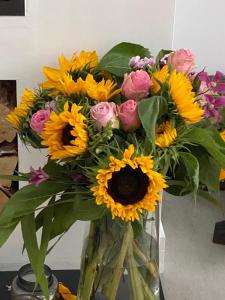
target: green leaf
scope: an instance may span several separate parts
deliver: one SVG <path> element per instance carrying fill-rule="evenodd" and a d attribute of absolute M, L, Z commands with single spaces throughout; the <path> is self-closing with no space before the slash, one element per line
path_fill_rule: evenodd
<path fill-rule="evenodd" d="M 58 177 L 62 174 L 63 174 L 67 173 L 64 171 L 66 171 L 65 166 L 62 166 L 54 161 L 50 159 L 49 159 L 47 164 L 45 165 L 44 170 L 49 176 L 49 177 L 53 177 L 57 176 Z"/>
<path fill-rule="evenodd" d="M 148 98 L 141 101 L 138 106 L 138 111 L 140 119 L 147 136 L 151 143 L 153 148 L 154 148 L 155 144 L 155 133 L 157 120 L 164 114 L 166 113 L 168 108 L 167 106 L 167 102 L 165 98 L 161 96 L 155 96 Z"/>
<path fill-rule="evenodd" d="M 19 220 L 15 220 L 17 221 L 14 221 L 8 224 L 8 226 L 1 226 L 0 229 L 0 247 L 2 247 L 8 239 L 9 237 L 15 229 L 17 225 L 19 222 Z"/>
<path fill-rule="evenodd" d="M 207 130 L 207 129 L 200 128 L 196 127 L 192 127 L 192 129 L 182 137 L 188 141 L 186 142 L 192 143 L 198 145 L 200 145 L 207 150 L 207 151 L 214 159 L 218 164 L 220 166 L 225 169 L 225 155 L 222 151 L 218 145 L 218 143 L 212 138 Z"/>
<path fill-rule="evenodd" d="M 197 158 L 190 153 L 188 152 L 179 152 L 180 157 L 186 169 L 188 178 L 189 178 L 193 191 L 194 196 L 196 196 L 198 190 L 199 184 L 199 164 Z"/>
<path fill-rule="evenodd" d="M 53 215 L 54 215 L 54 219 L 52 225 L 51 236 L 50 240 L 60 235 L 69 230 L 70 227 L 78 220 L 86 221 L 99 219 L 105 215 L 107 211 L 107 208 L 103 206 L 97 206 L 93 200 L 83 199 L 79 194 L 72 198 L 66 197 L 61 199 L 55 203 Z M 46 208 L 40 212 L 35 221 L 36 223 L 36 230 L 43 226 L 43 222 Z M 67 201 L 71 200 L 71 202 L 63 202 L 63 199 Z"/>
<path fill-rule="evenodd" d="M 99 63 L 95 70 L 96 72 L 103 71 L 107 71 L 119 77 L 123 77 L 125 73 L 129 72 L 132 70 L 129 66 L 129 61 L 131 57 L 139 55 L 141 57 L 150 56 L 150 54 L 149 50 L 140 45 L 131 43 L 123 42 L 114 47 L 107 53 L 105 54 Z"/>
<path fill-rule="evenodd" d="M 106 214 L 107 210 L 106 206 L 98 205 L 97 205 L 93 199 L 85 199 L 79 198 L 75 200 L 73 204 L 73 210 L 74 214 L 77 218 L 77 220 L 86 221 L 91 221 L 96 220 L 101 218 Z"/>
<path fill-rule="evenodd" d="M 27 181 L 29 180 L 28 177 L 23 176 L 9 175 L 0 175 L 0 179 L 6 179 L 14 181 Z"/>
<path fill-rule="evenodd" d="M 168 192 L 170 194 L 177 196 L 181 196 L 182 194 L 183 189 L 185 188 L 186 184 L 184 181 L 180 180 L 168 180 L 167 182 L 169 186 L 168 187 L 167 189 L 166 187 L 166 192 Z"/>
<path fill-rule="evenodd" d="M 62 191 L 66 189 L 69 186 L 64 184 L 59 183 L 55 184 L 50 181 L 42 183 L 38 188 L 34 185 L 29 185 L 22 188 L 13 195 L 9 200 L 0 215 L 0 227 L 10 222 L 15 218 L 24 216 L 33 212 L 40 205 L 53 196 Z"/>
<path fill-rule="evenodd" d="M 30 262 L 33 270 L 35 274 L 37 283 L 39 284 L 47 300 L 49 300 L 48 284 L 46 278 L 43 266 L 39 262 L 39 251 L 37 239 L 36 235 L 35 220 L 33 212 L 32 214 L 25 216 L 21 221 L 21 225 L 23 238 Z"/>
<path fill-rule="evenodd" d="M 172 50 L 168 50 L 162 49 L 158 54 L 156 58 L 156 64 L 159 64 L 160 60 L 166 55 L 172 53 L 170 52 L 174 52 Z"/>
<path fill-rule="evenodd" d="M 193 147 L 189 147 L 190 150 L 193 155 L 198 159 L 199 165 L 199 180 L 202 184 L 206 185 L 209 190 L 217 192 L 219 191 L 220 182 L 219 181 L 219 176 L 221 168 L 218 164 L 203 147 L 191 146 Z"/>

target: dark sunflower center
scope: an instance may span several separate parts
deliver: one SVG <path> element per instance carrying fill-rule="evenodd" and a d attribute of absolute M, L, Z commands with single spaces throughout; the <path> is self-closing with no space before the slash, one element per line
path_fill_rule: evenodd
<path fill-rule="evenodd" d="M 119 202 L 123 205 L 135 204 L 143 199 L 147 192 L 149 184 L 149 179 L 147 175 L 143 173 L 140 168 L 134 169 L 133 170 L 130 166 L 126 166 L 126 167 L 117 172 L 114 172 L 111 179 L 108 182 L 108 191 L 109 195 L 113 198 L 115 202 Z"/>
<path fill-rule="evenodd" d="M 73 139 L 74 141 L 74 137 L 71 133 L 71 131 L 73 128 L 74 127 L 69 124 L 67 124 L 64 128 L 62 132 L 62 141 L 63 145 L 70 145 L 70 143 Z"/>

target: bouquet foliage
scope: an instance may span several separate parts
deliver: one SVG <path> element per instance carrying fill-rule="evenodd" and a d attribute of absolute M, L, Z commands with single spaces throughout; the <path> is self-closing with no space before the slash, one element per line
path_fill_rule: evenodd
<path fill-rule="evenodd" d="M 195 198 L 199 195 L 219 205 L 211 193 L 219 190 L 219 182 L 225 178 L 225 135 L 223 121 L 223 108 L 225 104 L 225 78 L 221 71 L 210 77 L 205 71 L 194 73 L 195 63 L 193 54 L 188 49 L 181 49 L 177 51 L 163 50 L 154 58 L 147 49 L 139 45 L 128 43 L 120 43 L 114 47 L 99 60 L 95 51 L 91 52 L 82 51 L 68 60 L 61 54 L 58 68 L 45 67 L 43 71 L 46 79 L 37 90 L 26 89 L 17 108 L 8 115 L 8 120 L 18 131 L 20 137 L 24 144 L 39 148 L 46 148 L 48 152 L 48 161 L 43 168 L 35 169 L 31 167 L 30 172 L 11 176 L 12 180 L 29 181 L 27 185 L 14 194 L 0 214 L 0 245 L 4 244 L 20 222 L 25 246 L 38 282 L 47 297 L 48 289 L 43 268 L 46 255 L 77 220 L 91 221 L 90 232 L 86 247 L 86 258 L 82 262 L 78 299 L 85 300 L 91 299 L 96 285 L 100 286 L 109 300 L 115 299 L 123 268 L 130 265 L 141 264 L 140 260 L 147 261 L 147 270 L 154 275 L 157 271 L 155 265 L 146 259 L 145 251 L 139 245 L 149 214 L 155 211 L 163 189 L 175 195 L 183 195 L 191 192 Z M 155 299 L 152 291 L 146 284 L 144 271 L 129 268 L 128 272 L 133 286 L 133 299 L 144 300 Z M 107 260 L 114 261 L 112 271 L 107 273 L 101 263 Z M 99 277 L 99 268 L 110 283 L 102 282 Z M 109 249 L 114 249 L 118 256 L 109 258 L 108 254 Z M 39 243 L 35 234 L 39 229 L 42 233 Z M 49 247 L 49 242 L 57 237 L 56 242 Z"/>

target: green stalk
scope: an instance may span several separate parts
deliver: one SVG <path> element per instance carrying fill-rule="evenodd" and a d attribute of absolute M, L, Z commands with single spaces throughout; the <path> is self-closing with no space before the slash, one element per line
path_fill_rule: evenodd
<path fill-rule="evenodd" d="M 132 291 L 132 299 L 135 300 L 145 300 L 144 297 L 140 280 L 140 275 L 137 269 L 137 266 L 135 266 L 135 262 L 133 254 L 133 249 L 132 244 L 128 247 L 127 260 L 128 274 L 131 287 Z"/>
<path fill-rule="evenodd" d="M 120 283 L 121 277 L 124 271 L 124 262 L 126 257 L 129 244 L 132 243 L 133 232 L 132 227 L 130 223 L 128 223 L 127 226 L 126 230 L 124 234 L 121 246 L 120 252 L 117 257 L 114 268 L 112 271 L 112 282 L 107 285 L 105 289 L 105 296 L 106 296 L 108 300 L 115 300 L 116 298 L 118 288 Z"/>
<path fill-rule="evenodd" d="M 78 300 L 90 300 L 92 295 L 94 291 L 94 284 L 96 277 L 98 273 L 98 267 L 101 263 L 107 248 L 107 236 L 103 235 L 100 243 L 96 250 L 94 247 L 95 239 L 95 233 L 96 227 L 94 223 L 92 221 L 91 226 L 85 256 L 82 262 L 81 278 L 80 279 L 78 291 Z"/>
<path fill-rule="evenodd" d="M 145 265 L 151 275 L 156 279 L 160 278 L 159 277 L 159 273 L 157 268 L 153 262 L 149 260 L 146 256 L 141 250 L 137 244 L 138 243 L 134 242 L 134 250 L 136 255 L 143 261 L 143 265 Z"/>

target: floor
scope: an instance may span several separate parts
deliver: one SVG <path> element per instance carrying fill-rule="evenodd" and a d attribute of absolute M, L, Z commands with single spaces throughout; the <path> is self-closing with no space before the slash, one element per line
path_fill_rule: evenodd
<path fill-rule="evenodd" d="M 219 221 L 225 220 L 225 217 L 221 210 L 204 200 L 198 199 L 197 204 L 189 197 L 174 197 L 167 194 L 163 204 L 163 223 L 166 235 L 166 245 L 165 270 L 162 276 L 162 282 L 165 296 L 165 300 L 225 300 L 225 245 L 220 245 L 212 243 L 212 239 L 215 223 Z M 221 193 L 220 198 L 225 205 L 225 193 Z"/>

